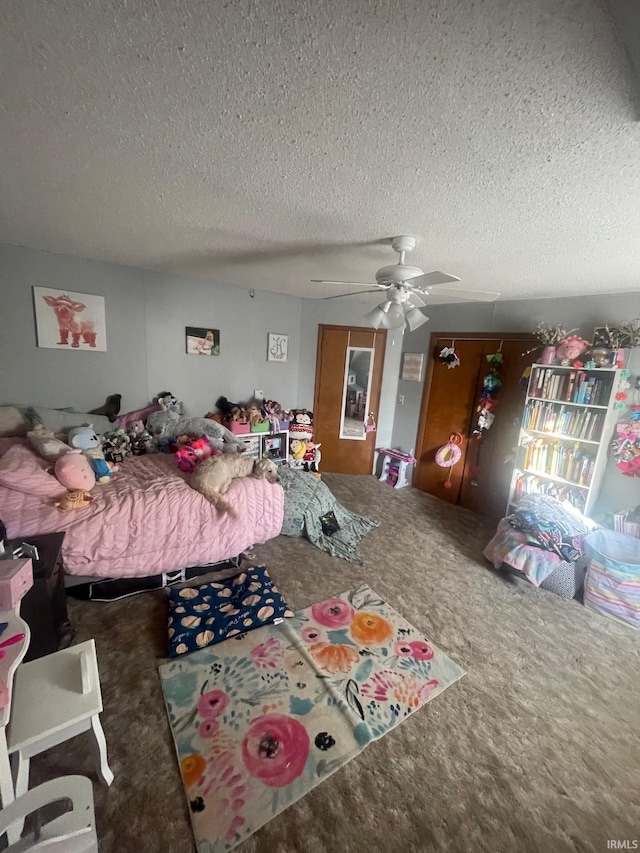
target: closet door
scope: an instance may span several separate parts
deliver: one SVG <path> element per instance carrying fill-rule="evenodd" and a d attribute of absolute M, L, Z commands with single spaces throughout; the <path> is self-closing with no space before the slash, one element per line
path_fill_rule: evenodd
<path fill-rule="evenodd" d="M 453 335 L 431 336 L 431 378 L 427 377 L 417 452 L 418 463 L 413 483 L 416 487 L 453 504 L 458 504 L 483 515 L 498 518 L 504 515 L 513 463 L 512 452 L 517 440 L 518 428 L 525 392 L 521 379 L 526 366 L 533 362 L 534 354 L 522 355 L 536 344 L 531 335 L 480 336 L 470 339 Z M 478 419 L 478 406 L 485 378 L 491 369 L 486 357 L 500 351 L 503 359 L 498 375 L 502 384 L 496 394 L 495 419 L 491 427 L 479 438 L 473 435 Z M 437 450 L 447 443 L 452 432 L 462 436 L 460 461 L 450 469 L 439 467 L 435 461 Z M 453 339 L 460 358 L 461 366 L 450 369 L 438 360 L 437 355 L 444 347 L 450 347 Z"/>
<path fill-rule="evenodd" d="M 460 357 L 460 366 L 451 369 L 436 358 L 432 359 L 432 370 L 425 425 L 418 447 L 416 473 L 413 484 L 421 490 L 454 504 L 458 503 L 462 487 L 464 468 L 468 445 L 468 437 L 472 428 L 472 417 L 475 411 L 479 367 L 485 342 L 481 340 L 455 340 L 455 347 Z M 460 446 L 463 458 L 449 470 L 437 465 L 435 458 L 437 450 L 447 443 L 452 432 L 460 434 L 463 440 Z M 452 337 L 432 339 L 431 344 L 432 355 L 452 345 Z M 451 485 L 448 489 L 445 485 L 449 476 Z"/>
<path fill-rule="evenodd" d="M 355 327 L 319 325 L 314 414 L 314 442 L 321 444 L 321 471 L 354 474 L 371 474 L 377 437 L 375 431 L 365 432 L 364 428 L 370 412 L 377 423 L 387 332 L 383 330 Z"/>
<path fill-rule="evenodd" d="M 484 377 L 488 374 L 486 356 L 496 352 L 502 343 L 503 362 L 498 374 L 502 384 L 496 395 L 495 419 L 490 429 L 479 439 L 470 436 L 467 447 L 459 499 L 459 504 L 479 514 L 500 519 L 505 513 L 514 461 L 514 450 L 518 440 L 519 424 L 526 394 L 526 384 L 521 381 L 526 367 L 532 363 L 535 354 L 522 355 L 534 345 L 528 337 L 524 339 L 511 339 L 485 342 L 483 353 L 483 368 L 479 371 L 476 389 L 476 402 L 480 399 Z"/>

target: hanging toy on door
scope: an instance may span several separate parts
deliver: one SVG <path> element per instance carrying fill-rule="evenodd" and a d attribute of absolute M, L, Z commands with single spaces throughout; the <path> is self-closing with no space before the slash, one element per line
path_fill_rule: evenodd
<path fill-rule="evenodd" d="M 459 462 L 462 456 L 461 446 L 462 442 L 462 436 L 458 433 L 451 433 L 448 442 L 437 450 L 435 456 L 435 461 L 438 466 L 447 469 L 447 476 L 444 483 L 444 487 L 448 489 L 452 488 L 451 475 L 451 470 L 456 463 Z"/>
<path fill-rule="evenodd" d="M 476 410 L 478 414 L 477 424 L 473 432 L 474 436 L 479 439 L 490 429 L 494 421 L 495 417 L 493 410 L 497 404 L 496 396 L 502 384 L 498 376 L 503 360 L 503 354 L 500 352 L 485 356 L 489 366 L 489 372 L 484 378 L 480 399 Z"/>
<path fill-rule="evenodd" d="M 377 428 L 377 425 L 375 421 L 375 417 L 373 412 L 370 412 L 368 416 L 367 421 L 365 425 L 365 433 L 376 432 Z"/>
<path fill-rule="evenodd" d="M 460 366 L 460 359 L 453 342 L 451 347 L 444 347 L 440 352 L 438 356 L 440 362 L 447 365 L 448 370 Z"/>

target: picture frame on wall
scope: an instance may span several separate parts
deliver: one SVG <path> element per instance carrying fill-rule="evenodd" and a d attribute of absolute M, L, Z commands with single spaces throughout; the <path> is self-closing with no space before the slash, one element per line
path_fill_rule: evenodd
<path fill-rule="evenodd" d="M 94 294 L 86 294 L 51 288 L 32 286 L 33 293 L 37 340 L 37 346 L 47 348 L 77 350 L 107 351 L 105 310 L 105 298 Z"/>
<path fill-rule="evenodd" d="M 220 356 L 220 331 L 211 327 L 185 327 L 186 345 L 186 354 L 206 356 Z"/>
<path fill-rule="evenodd" d="M 401 379 L 407 381 L 421 381 L 424 361 L 424 353 L 410 353 L 406 352 L 403 356 L 403 362 L 402 366 Z"/>
<path fill-rule="evenodd" d="M 288 356 L 288 335 L 277 333 L 268 333 L 267 357 L 267 361 L 272 362 L 287 362 Z"/>

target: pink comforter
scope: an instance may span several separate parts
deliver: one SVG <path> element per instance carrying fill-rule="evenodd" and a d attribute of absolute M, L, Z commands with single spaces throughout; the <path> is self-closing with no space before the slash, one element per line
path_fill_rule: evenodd
<path fill-rule="evenodd" d="M 237 480 L 232 483 L 227 495 L 238 513 L 236 518 L 220 513 L 201 495 L 189 487 L 182 474 L 176 470 L 174 458 L 164 453 L 131 458 L 121 465 L 117 478 L 107 485 L 98 485 L 92 490 L 93 502 L 88 508 L 66 512 L 59 511 L 51 500 L 20 492 L 0 485 L 0 516 L 7 527 L 9 537 L 27 536 L 65 530 L 63 557 L 66 572 L 76 575 L 107 577 L 145 576 L 189 566 L 204 565 L 235 556 L 253 544 L 271 539 L 280 533 L 283 520 L 284 494 L 281 486 L 252 478 Z"/>

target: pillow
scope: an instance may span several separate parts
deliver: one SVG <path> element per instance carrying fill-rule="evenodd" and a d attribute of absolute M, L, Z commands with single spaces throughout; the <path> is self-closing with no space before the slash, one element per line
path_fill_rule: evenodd
<path fill-rule="evenodd" d="M 147 407 L 124 414 L 118 417 L 112 428 L 117 429 L 123 428 L 128 432 L 129 425 L 135 421 L 142 420 L 145 424 L 149 415 L 162 409 L 162 407 L 158 404 L 152 404 Z"/>
<path fill-rule="evenodd" d="M 43 468 L 44 462 L 36 457 L 30 449 L 20 445 L 15 445 L 0 457 L 0 484 L 14 491 L 45 498 L 59 499 L 68 492 L 55 477 L 51 475 Z"/>
<path fill-rule="evenodd" d="M 48 429 L 55 433 L 67 432 L 71 428 L 91 424 L 98 435 L 114 430 L 114 426 L 106 416 L 77 412 L 70 412 L 38 406 L 32 406 L 27 412 L 32 428 L 39 423 L 44 425 Z"/>
<path fill-rule="evenodd" d="M 26 434 L 28 427 L 28 423 L 19 409 L 12 406 L 2 406 L 0 409 L 0 437 L 17 436 L 22 436 Z"/>
<path fill-rule="evenodd" d="M 278 591 L 264 566 L 255 566 L 232 578 L 200 585 L 170 590 L 168 630 L 169 640 L 169 657 L 174 657 L 209 646 L 257 627 L 294 615 Z"/>

